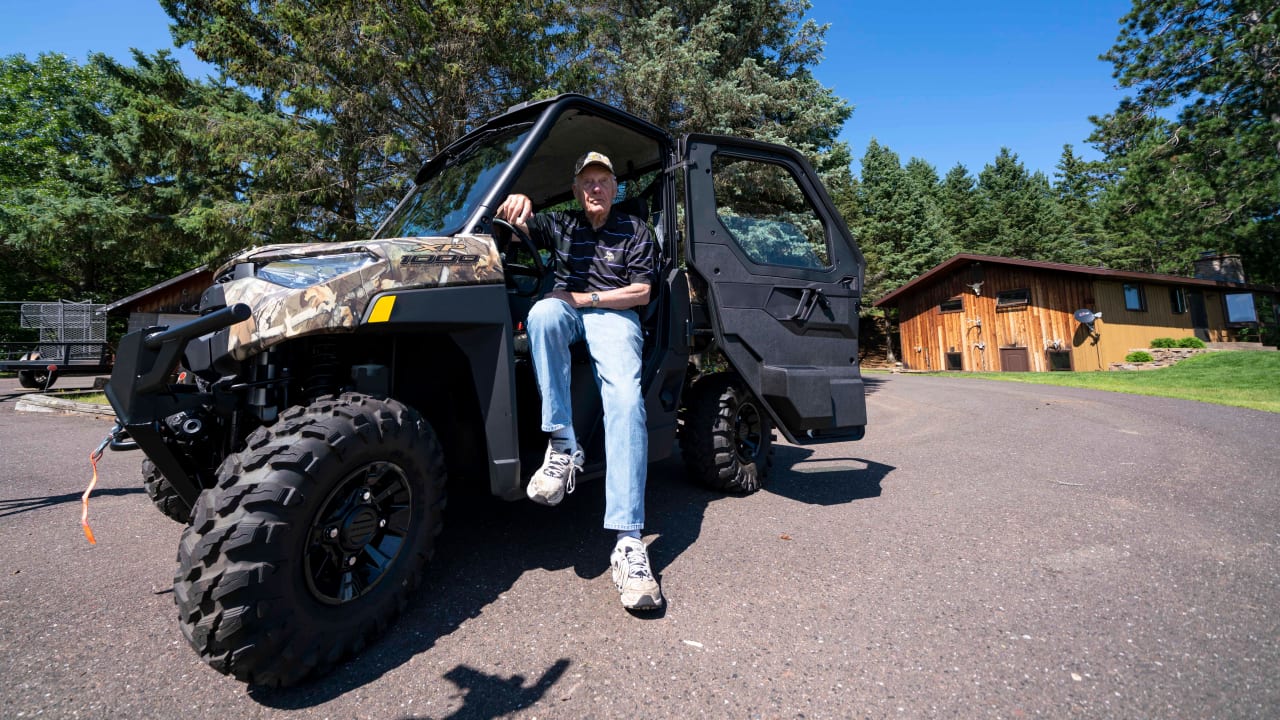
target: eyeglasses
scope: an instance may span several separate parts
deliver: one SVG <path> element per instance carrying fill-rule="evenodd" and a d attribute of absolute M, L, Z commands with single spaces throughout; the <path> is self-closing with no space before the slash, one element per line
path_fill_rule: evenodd
<path fill-rule="evenodd" d="M 594 179 L 579 178 L 579 179 L 574 180 L 578 187 L 585 189 L 595 189 L 596 187 L 605 188 L 609 188 L 612 178 Z"/>

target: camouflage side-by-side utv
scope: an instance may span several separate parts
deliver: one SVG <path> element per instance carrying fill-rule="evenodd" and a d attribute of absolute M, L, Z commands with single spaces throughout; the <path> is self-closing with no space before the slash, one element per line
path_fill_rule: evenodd
<path fill-rule="evenodd" d="M 216 669 L 253 684 L 288 685 L 324 671 L 383 632 L 411 598 L 442 527 L 446 482 L 486 482 L 492 495 L 516 501 L 547 444 L 523 325 L 530 307 L 551 285 L 547 255 L 492 212 L 509 193 L 524 193 L 541 209 L 569 202 L 573 162 L 589 148 L 610 156 L 621 185 L 616 207 L 649 220 L 660 246 L 658 283 L 641 315 L 644 331 L 643 383 L 652 461 L 671 455 L 678 440 L 689 474 L 712 487 L 735 492 L 756 491 L 769 474 L 774 427 L 795 444 L 861 438 L 866 420 L 856 341 L 864 259 L 809 163 L 790 149 L 747 140 L 697 134 L 674 140 L 656 126 L 581 96 L 570 95 L 515 107 L 452 144 L 417 174 L 414 188 L 367 242 L 263 247 L 243 253 L 221 268 L 200 302 L 201 317 L 184 325 L 133 332 L 122 339 L 107 395 L 119 418 L 112 449 L 141 448 L 147 491 L 163 513 L 184 524 L 174 584 L 182 631 L 195 650 Z M 589 459 L 583 479 L 602 475 L 605 459 L 599 395 L 585 354 L 573 367 L 575 428 Z"/>

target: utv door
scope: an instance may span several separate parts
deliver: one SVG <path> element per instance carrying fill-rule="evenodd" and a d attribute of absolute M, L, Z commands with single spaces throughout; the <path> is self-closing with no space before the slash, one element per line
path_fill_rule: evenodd
<path fill-rule="evenodd" d="M 864 389 L 858 368 L 857 322 L 864 267 L 863 257 L 807 160 L 787 148 L 753 141 L 706 135 L 686 135 L 682 140 L 688 233 L 687 263 L 705 280 L 709 297 L 705 298 L 717 344 L 792 443 L 861 438 L 866 421 Z"/>

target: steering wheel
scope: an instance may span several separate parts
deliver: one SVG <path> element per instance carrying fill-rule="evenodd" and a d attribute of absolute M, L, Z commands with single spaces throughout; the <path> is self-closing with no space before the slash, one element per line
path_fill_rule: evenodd
<path fill-rule="evenodd" d="M 505 220 L 494 217 L 492 224 L 506 229 L 512 236 L 512 241 L 507 244 L 504 261 L 505 271 L 509 274 L 536 278 L 538 282 L 532 284 L 532 291 L 523 291 L 518 285 L 514 286 L 518 294 L 532 296 L 538 292 L 542 284 L 542 280 L 547 274 L 547 269 L 533 241 L 527 233 Z M 530 259 L 528 264 L 522 262 L 521 253 L 527 253 Z M 521 261 L 515 261 L 518 257 Z"/>

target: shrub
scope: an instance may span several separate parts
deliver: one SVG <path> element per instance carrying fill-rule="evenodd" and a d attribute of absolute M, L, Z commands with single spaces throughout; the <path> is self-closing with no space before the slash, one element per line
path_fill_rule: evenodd
<path fill-rule="evenodd" d="M 1154 359 L 1150 353 L 1143 351 L 1135 351 L 1128 354 L 1124 358 L 1126 362 L 1150 362 Z"/>
<path fill-rule="evenodd" d="M 1178 341 L 1168 337 L 1153 338 L 1149 343 L 1149 347 L 1154 348 L 1165 348 L 1165 349 L 1178 347 Z"/>
<path fill-rule="evenodd" d="M 1179 339 L 1177 342 L 1177 347 L 1182 348 L 1202 349 L 1206 347 L 1205 343 L 1197 337 L 1192 336 Z"/>

